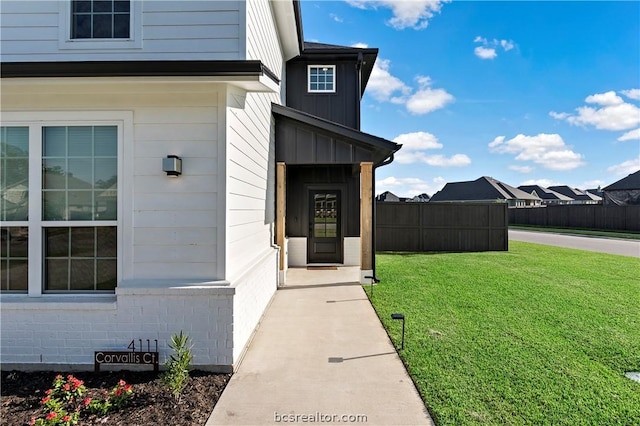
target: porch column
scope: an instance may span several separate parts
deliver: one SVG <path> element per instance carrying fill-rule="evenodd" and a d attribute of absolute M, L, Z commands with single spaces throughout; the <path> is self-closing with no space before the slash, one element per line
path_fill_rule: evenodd
<path fill-rule="evenodd" d="M 372 255 L 373 248 L 372 233 L 373 220 L 372 219 L 372 189 L 373 185 L 372 176 L 373 162 L 363 162 L 360 165 L 360 228 L 361 254 L 361 258 L 360 262 L 361 268 L 360 281 L 363 283 L 370 281 L 364 280 L 364 276 L 373 274 Z"/>
<path fill-rule="evenodd" d="M 286 164 L 282 162 L 278 162 L 276 166 L 276 221 L 275 225 L 276 229 L 276 244 L 280 247 L 279 260 L 279 283 L 285 283 L 287 262 L 286 261 L 285 231 L 286 195 Z"/>

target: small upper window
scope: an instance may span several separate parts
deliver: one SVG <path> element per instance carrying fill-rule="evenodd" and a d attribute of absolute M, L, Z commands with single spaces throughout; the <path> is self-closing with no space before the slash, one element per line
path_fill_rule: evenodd
<path fill-rule="evenodd" d="M 71 39 L 126 39 L 130 38 L 130 0 L 72 0 L 71 5 Z"/>
<path fill-rule="evenodd" d="M 308 92 L 335 92 L 335 65 L 313 65 L 308 67 Z"/>

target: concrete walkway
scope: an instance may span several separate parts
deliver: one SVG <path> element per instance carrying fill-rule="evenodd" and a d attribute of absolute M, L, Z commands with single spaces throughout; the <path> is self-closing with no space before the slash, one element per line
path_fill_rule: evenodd
<path fill-rule="evenodd" d="M 358 268 L 340 268 L 336 270 L 323 270 L 289 269 L 287 277 L 287 285 L 278 290 L 259 327 L 238 370 L 232 377 L 206 425 L 264 425 L 285 423 L 395 425 L 433 425 L 424 405 L 358 281 Z"/>

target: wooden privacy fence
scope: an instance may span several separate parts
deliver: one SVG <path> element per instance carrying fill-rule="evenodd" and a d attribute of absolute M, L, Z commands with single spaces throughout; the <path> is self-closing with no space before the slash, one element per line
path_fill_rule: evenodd
<path fill-rule="evenodd" d="M 484 251 L 508 251 L 508 222 L 507 205 L 503 203 L 420 203 L 376 202 L 376 251 L 400 251 L 419 252 L 438 251 L 461 252 Z"/>
<path fill-rule="evenodd" d="M 542 208 L 515 208 L 509 209 L 509 223 L 516 225 L 529 225 L 554 227 L 633 231 L 640 231 L 640 206 L 578 205 L 562 205 L 560 206 L 549 206 Z"/>

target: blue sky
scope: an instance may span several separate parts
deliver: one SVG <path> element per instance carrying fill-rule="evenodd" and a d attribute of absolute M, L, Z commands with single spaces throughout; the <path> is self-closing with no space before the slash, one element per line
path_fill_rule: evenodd
<path fill-rule="evenodd" d="M 314 1 L 302 0 L 302 15 L 305 40 L 334 44 L 380 48 L 378 58 L 362 102 L 362 131 L 403 143 L 403 147 L 392 164 L 378 169 L 376 176 L 377 193 L 389 190 L 401 196 L 411 196 L 424 192 L 432 195 L 448 182 L 471 180 L 487 175 L 514 186 L 525 184 L 564 185 L 585 189 L 608 185 L 640 169 L 640 1 L 533 1 L 405 1 L 383 0 Z"/>

